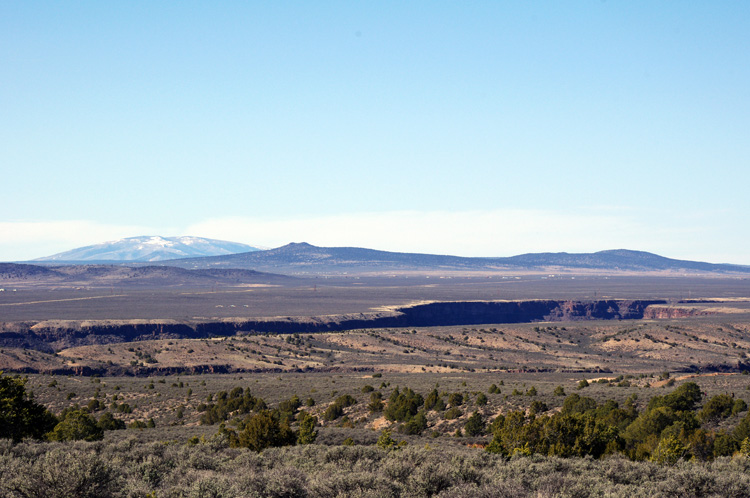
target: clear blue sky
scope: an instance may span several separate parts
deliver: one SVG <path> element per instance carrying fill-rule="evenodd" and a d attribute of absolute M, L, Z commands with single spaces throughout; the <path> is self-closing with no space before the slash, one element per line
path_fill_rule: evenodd
<path fill-rule="evenodd" d="M 672 257 L 750 265 L 750 2 L 620 1 L 563 2 L 153 2 L 0 2 L 0 260 L 28 259 L 110 239 L 139 235 L 197 235 L 271 247 L 302 240 L 318 245 L 356 245 L 388 250 L 492 256 L 541 251 L 585 252 L 617 248 L 645 250 Z"/>

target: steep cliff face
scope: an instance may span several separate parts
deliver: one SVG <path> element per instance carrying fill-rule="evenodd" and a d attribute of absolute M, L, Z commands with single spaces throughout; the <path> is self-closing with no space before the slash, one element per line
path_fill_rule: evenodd
<path fill-rule="evenodd" d="M 313 333 L 367 328 L 439 326 L 446 325 L 472 325 L 498 323 L 520 323 L 544 321 L 592 320 L 656 318 L 659 311 L 648 311 L 665 301 L 567 301 L 540 300 L 534 301 L 480 302 L 439 302 L 400 308 L 393 312 L 372 313 L 331 317 L 296 317 L 185 323 L 150 321 L 89 321 L 85 322 L 57 321 L 41 322 L 34 324 L 6 324 L 0 328 L 0 347 L 25 347 L 45 351 L 81 345 L 113 343 L 157 339 L 200 338 L 263 332 L 288 333 Z"/>
<path fill-rule="evenodd" d="M 193 338 L 200 337 L 193 326 L 187 324 L 148 322 L 135 322 L 131 323 L 121 322 L 112 323 L 108 322 L 65 322 L 42 322 L 29 328 L 28 335 L 38 341 L 60 343 L 68 345 L 103 344 L 117 342 L 127 342 L 141 340 L 172 338 Z"/>
<path fill-rule="evenodd" d="M 584 302 L 585 301 L 567 301 L 539 300 L 537 301 L 490 302 L 469 302 L 435 303 L 399 309 L 403 316 L 404 326 L 462 325 L 496 323 L 522 323 L 540 321 L 562 321 L 599 319 L 603 320 L 618 319 L 642 319 L 647 307 L 654 304 L 663 304 L 665 301 L 617 301 L 613 300 Z"/>
<path fill-rule="evenodd" d="M 550 320 L 563 320 L 567 321 L 574 320 L 599 319 L 605 320 L 618 319 L 640 319 L 644 317 L 644 313 L 648 306 L 658 304 L 662 304 L 665 302 L 660 300 L 646 301 L 630 301 L 600 300 L 591 302 L 573 301 L 568 301 L 561 303 L 553 309 L 547 318 Z"/>
<path fill-rule="evenodd" d="M 665 319 L 686 318 L 696 316 L 706 316 L 718 314 L 717 312 L 713 310 L 686 306 L 674 306 L 654 305 L 645 310 L 644 318 L 649 319 Z"/>
<path fill-rule="evenodd" d="M 517 323 L 546 320 L 561 303 L 554 301 L 519 301 L 517 302 L 443 302 L 420 305 L 400 309 L 402 326 L 470 325 L 492 323 Z"/>

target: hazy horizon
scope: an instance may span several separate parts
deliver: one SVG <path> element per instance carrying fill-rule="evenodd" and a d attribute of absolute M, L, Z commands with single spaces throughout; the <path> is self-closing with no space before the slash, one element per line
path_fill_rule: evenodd
<path fill-rule="evenodd" d="M 570 4 L 555 2 L 379 3 L 227 3 L 82 2 L 71 4 L 42 1 L 2 3 L 0 7 L 0 60 L 3 73 L 0 156 L 4 189 L 0 204 L 0 261 L 29 260 L 105 241 L 146 234 L 168 236 L 191 235 L 270 248 L 302 240 L 318 246 L 357 246 L 389 251 L 499 257 L 536 252 L 591 252 L 621 248 L 645 251 L 676 259 L 750 265 L 750 199 L 743 186 L 750 184 L 750 94 L 749 3 L 720 1 L 709 3 L 597 2 Z"/>
<path fill-rule="evenodd" d="M 94 248 L 123 241 L 129 239 L 138 239 L 144 237 L 162 237 L 169 239 L 184 237 L 202 237 L 193 235 L 181 236 L 163 236 L 152 234 L 143 234 L 138 236 L 112 240 L 90 245 L 71 248 L 54 254 L 49 254 L 32 259 L 24 260 L 15 260 L 11 262 L 36 264 L 36 262 L 43 263 L 54 263 L 55 259 L 50 259 L 70 252 L 74 252 L 78 250 Z M 248 245 L 251 252 L 275 249 L 294 244 L 308 244 L 318 247 L 332 247 L 312 244 L 304 240 L 296 240 L 272 247 L 260 247 Z M 63 258 L 58 261 L 120 261 L 124 262 L 131 261 L 141 261 L 137 259 L 92 258 L 88 255 L 85 259 L 69 258 Z M 619 247 L 583 252 L 583 254 L 593 254 L 598 252 L 622 250 L 642 252 L 638 249 Z M 499 256 L 492 254 L 487 254 L 473 257 L 497 258 L 519 256 L 529 253 L 517 253 Z M 382 251 L 386 251 L 377 247 L 370 247 L 345 245 L 336 247 L 350 247 Z M 160 258 L 153 261 L 162 261 L 166 259 L 183 258 L 187 257 L 198 258 L 207 256 L 195 255 L 193 256 L 175 256 L 171 258 Z M 461 256 L 456 254 L 433 252 L 422 253 L 425 254 L 444 256 Z M 566 251 L 539 251 L 539 253 L 577 254 Z M 236 244 L 236 241 L 204 238 L 217 242 Z M 695 260 L 701 262 L 717 264 L 727 264 L 722 262 Z M 681 259 L 662 254 L 655 255 L 673 259 Z M 407 252 L 412 253 L 412 251 L 388 251 L 386 252 Z M 207 257 L 222 255 L 216 254 Z"/>

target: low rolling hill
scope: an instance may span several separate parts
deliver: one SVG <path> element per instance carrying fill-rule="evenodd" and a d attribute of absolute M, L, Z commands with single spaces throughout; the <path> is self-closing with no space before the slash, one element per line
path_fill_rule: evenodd
<path fill-rule="evenodd" d="M 610 250 L 591 253 L 537 253 L 506 257 L 487 258 L 392 252 L 352 247 L 319 247 L 305 243 L 292 243 L 275 249 L 218 256 L 164 261 L 160 264 L 193 269 L 210 268 L 250 268 L 258 270 L 292 274 L 320 274 L 371 273 L 409 271 L 499 271 L 503 270 L 560 271 L 637 272 L 737 273 L 750 275 L 750 266 L 706 263 L 673 259 L 646 252 L 627 250 Z"/>
<path fill-rule="evenodd" d="M 107 287 L 115 285 L 119 287 L 132 287 L 209 286 L 217 283 L 227 285 L 250 284 L 283 284 L 297 281 L 296 277 L 266 273 L 244 269 L 225 269 L 221 268 L 192 270 L 169 266 L 140 266 L 136 267 L 121 265 L 79 265 L 45 266 L 26 264 L 0 263 L 0 286 L 32 286 L 36 285 L 51 286 Z"/>

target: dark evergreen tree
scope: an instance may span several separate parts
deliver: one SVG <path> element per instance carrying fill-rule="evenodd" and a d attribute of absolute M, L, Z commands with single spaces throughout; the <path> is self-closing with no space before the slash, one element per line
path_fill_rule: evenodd
<path fill-rule="evenodd" d="M 46 433 L 53 429 L 58 422 L 55 416 L 42 405 L 35 402 L 25 389 L 25 380 L 18 377 L 3 376 L 0 370 L 0 438 L 8 438 L 16 442 L 28 437 L 38 439 L 42 439 Z"/>

